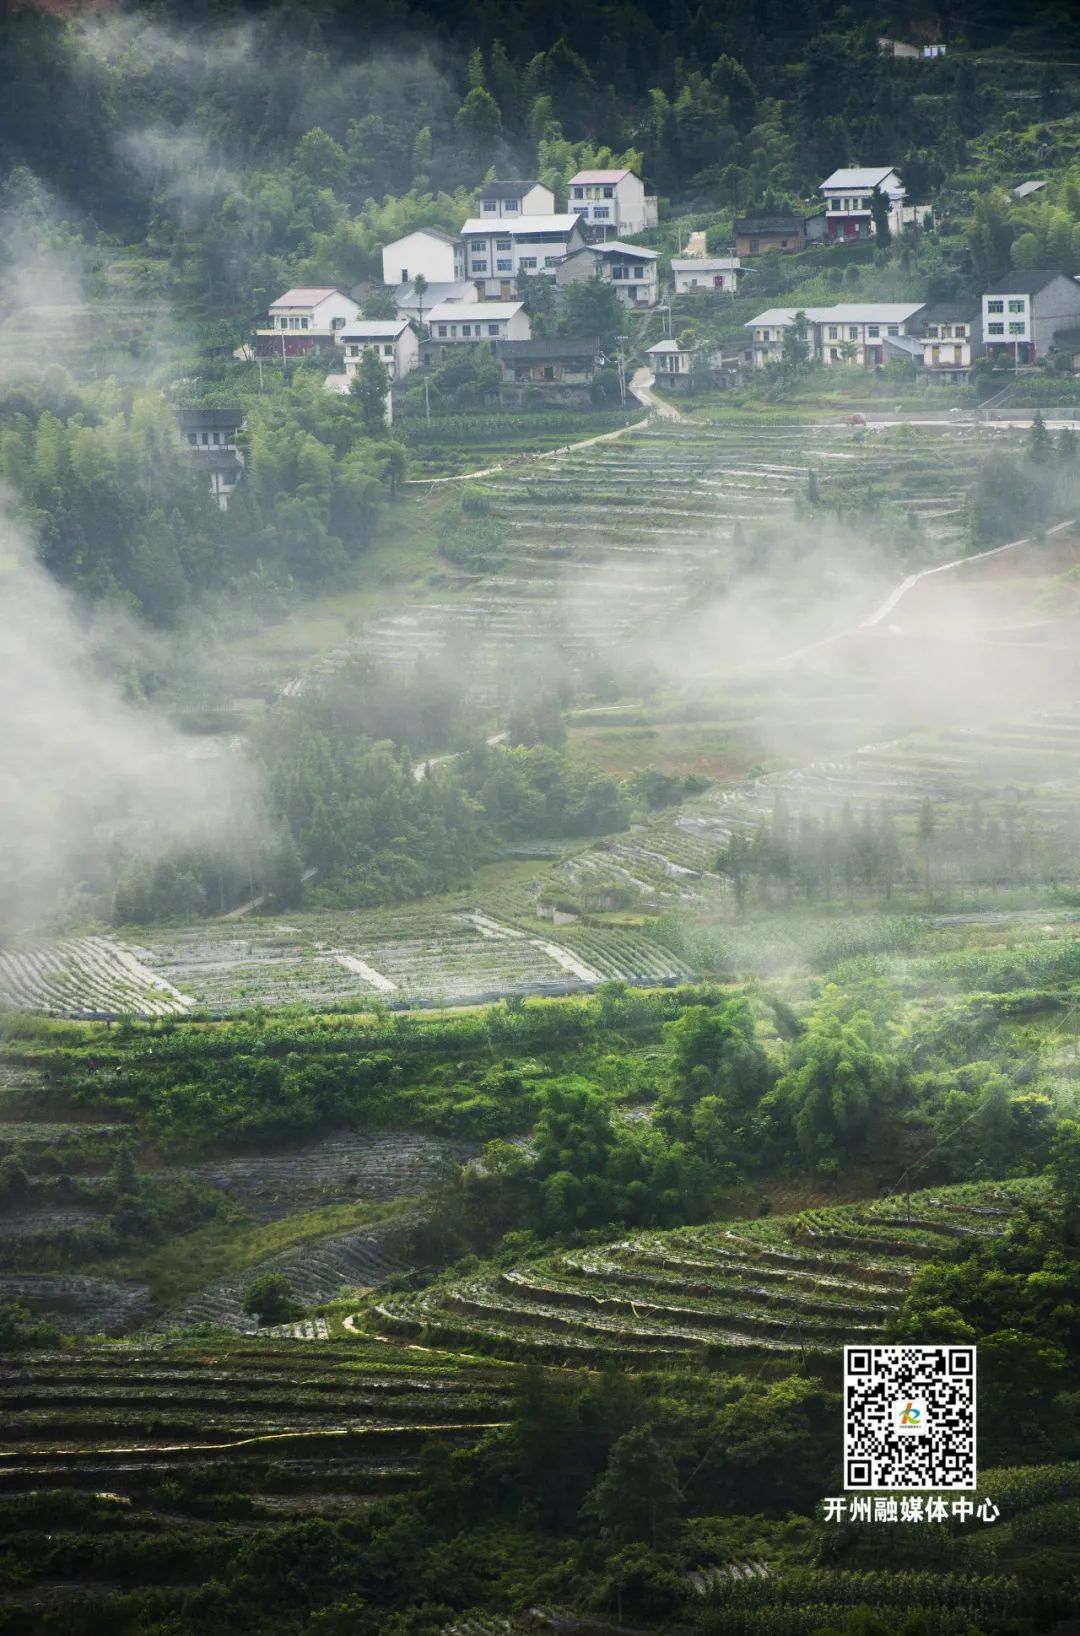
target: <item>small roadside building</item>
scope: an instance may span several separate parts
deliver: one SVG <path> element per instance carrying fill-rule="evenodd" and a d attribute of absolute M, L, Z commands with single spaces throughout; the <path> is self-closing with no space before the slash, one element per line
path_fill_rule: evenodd
<path fill-rule="evenodd" d="M 288 290 L 269 306 L 267 325 L 256 330 L 256 355 L 264 357 L 297 357 L 334 345 L 338 330 L 359 316 L 360 308 L 356 300 L 336 287 L 298 287 Z"/>
<path fill-rule="evenodd" d="M 391 382 L 405 378 L 419 363 L 419 344 L 416 329 L 410 318 L 402 314 L 395 320 L 369 320 L 361 318 L 339 330 L 338 341 L 344 351 L 346 379 L 350 382 L 359 369 L 365 350 L 373 349 L 388 372 Z"/>
<path fill-rule="evenodd" d="M 244 424 L 244 413 L 242 409 L 195 408 L 176 411 L 180 434 L 194 469 L 203 474 L 219 510 L 226 511 L 232 494 L 243 473 L 244 459 L 238 440 Z"/>
<path fill-rule="evenodd" d="M 671 265 L 676 295 L 701 291 L 720 291 L 732 293 L 736 290 L 741 264 L 737 256 L 718 257 L 700 256 L 701 257 L 672 258 Z"/>
<path fill-rule="evenodd" d="M 689 383 L 693 355 L 691 349 L 682 347 L 675 339 L 664 339 L 648 348 L 647 353 L 657 386 L 684 386 Z"/>

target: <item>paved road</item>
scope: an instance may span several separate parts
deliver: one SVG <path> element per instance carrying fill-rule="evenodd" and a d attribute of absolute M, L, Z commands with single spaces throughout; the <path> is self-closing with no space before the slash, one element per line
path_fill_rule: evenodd
<path fill-rule="evenodd" d="M 630 383 L 630 390 L 633 396 L 661 420 L 680 421 L 684 419 L 683 414 L 672 405 L 656 396 L 652 389 L 655 384 L 655 376 L 647 368 L 642 368 L 635 372 Z"/>

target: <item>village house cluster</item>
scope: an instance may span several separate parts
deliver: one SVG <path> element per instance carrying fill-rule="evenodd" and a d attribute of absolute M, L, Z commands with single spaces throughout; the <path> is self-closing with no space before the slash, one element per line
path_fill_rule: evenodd
<path fill-rule="evenodd" d="M 1080 282 L 1056 268 L 1011 271 L 974 301 L 939 304 L 875 302 L 838 304 L 831 307 L 773 307 L 760 313 L 746 323 L 751 336 L 743 361 L 757 369 L 782 360 L 791 350 L 790 337 L 796 326 L 804 325 L 808 357 L 828 367 L 876 367 L 898 358 L 914 364 L 921 377 L 963 384 L 974 362 L 982 356 L 1020 368 L 1045 360 L 1052 352 L 1064 355 L 1074 369 L 1080 362 Z"/>
<path fill-rule="evenodd" d="M 567 209 L 557 211 L 554 191 L 536 179 L 489 180 L 457 234 L 437 227 L 419 227 L 382 247 L 382 289 L 393 299 L 395 318 L 365 319 L 359 298 L 333 286 L 298 286 L 280 294 L 255 332 L 255 357 L 285 362 L 317 350 L 340 349 L 345 369 L 326 383 L 347 391 L 369 350 L 383 362 L 391 387 L 423 364 L 438 364 L 458 348 L 484 344 L 495 356 L 506 403 L 541 388 L 550 401 L 582 402 L 605 359 L 595 337 L 534 337 L 521 290 L 523 277 L 549 278 L 556 291 L 596 278 L 609 286 L 628 312 L 648 313 L 660 305 L 659 252 L 628 241 L 658 223 L 657 200 L 629 168 L 581 170 L 567 184 Z M 708 368 L 731 379 L 798 354 L 827 367 L 880 367 L 897 358 L 915 366 L 919 378 L 962 384 L 980 356 L 1021 369 L 1056 353 L 1080 369 L 1080 282 L 1055 268 L 1011 272 L 978 299 L 950 303 L 844 302 L 828 307 L 771 307 L 748 321 L 749 339 L 740 359 L 709 358 Z M 857 244 L 929 219 L 931 207 L 909 205 L 894 165 L 838 168 L 820 184 L 821 208 L 809 215 L 786 213 L 735 218 L 732 253 L 709 255 L 704 232 L 695 232 L 671 264 L 671 295 L 737 294 L 745 257 L 798 254 L 814 244 Z M 239 411 L 192 411 L 180 415 L 180 432 L 222 510 L 243 473 Z M 660 384 L 686 386 L 702 359 L 689 342 L 668 336 L 645 352 Z"/>

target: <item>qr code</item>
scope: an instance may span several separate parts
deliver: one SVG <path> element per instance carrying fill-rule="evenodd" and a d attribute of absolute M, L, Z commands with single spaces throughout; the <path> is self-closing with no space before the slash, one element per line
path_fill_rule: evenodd
<path fill-rule="evenodd" d="M 926 1345 L 845 1346 L 844 1456 L 846 1489 L 969 1490 L 976 1486 L 976 1359 L 974 1346 Z"/>

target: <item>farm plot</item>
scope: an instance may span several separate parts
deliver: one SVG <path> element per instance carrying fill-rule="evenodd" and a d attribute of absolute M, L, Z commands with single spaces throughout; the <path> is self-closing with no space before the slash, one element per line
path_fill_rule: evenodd
<path fill-rule="evenodd" d="M 77 1274 L 30 1274 L 2 1273 L 0 1277 L 0 1303 L 17 1303 L 69 1333 L 119 1335 L 145 1321 L 153 1310 L 149 1289 L 145 1285 Z"/>
<path fill-rule="evenodd" d="M 729 1357 L 835 1350 L 846 1342 L 877 1337 L 900 1305 L 910 1276 L 925 1259 L 949 1259 L 966 1243 L 1003 1232 L 1019 1201 L 1039 1189 L 1036 1182 L 947 1188 L 912 1196 L 910 1218 L 905 1200 L 835 1207 L 787 1217 L 643 1234 L 597 1249 L 563 1252 L 533 1264 L 378 1299 L 366 1317 L 373 1330 L 480 1347 L 486 1344 L 551 1358 L 628 1354 L 647 1360 L 696 1351 Z"/>
<path fill-rule="evenodd" d="M 268 1272 L 284 1274 L 302 1306 L 309 1307 L 328 1301 L 348 1289 L 377 1289 L 389 1276 L 407 1269 L 396 1253 L 398 1227 L 364 1227 L 297 1245 L 241 1272 L 225 1277 L 149 1324 L 148 1333 L 172 1331 L 206 1323 L 253 1334 L 258 1325 L 243 1309 L 244 1294 L 254 1277 Z"/>
<path fill-rule="evenodd" d="M 208 1349 L 178 1344 L 103 1346 L 80 1352 L 26 1355 L 5 1370 L 0 1393 L 7 1448 L 0 1466 L 0 1494 L 44 1488 L 103 1491 L 153 1513 L 160 1484 L 170 1484 L 161 1502 L 170 1514 L 184 1513 L 187 1473 L 228 1467 L 235 1487 L 258 1493 L 269 1509 L 294 1503 L 314 1514 L 408 1485 L 418 1474 L 421 1445 L 434 1438 L 457 1444 L 475 1439 L 485 1427 L 507 1419 L 509 1395 L 507 1368 L 459 1360 L 451 1370 L 404 1350 L 327 1342 L 311 1348 L 267 1336 Z"/>
<path fill-rule="evenodd" d="M 190 998 L 161 976 L 145 967 L 131 950 L 116 941 L 100 937 L 80 937 L 33 949 L 10 949 L 0 954 L 0 1007 L 64 1015 L 127 1015 L 139 1017 L 164 1016 L 183 1013 L 192 1004 Z"/>
<path fill-rule="evenodd" d="M 276 1220 L 323 1205 L 364 1200 L 380 1203 L 423 1194 L 446 1166 L 464 1163 L 475 1151 L 475 1147 L 413 1132 L 341 1132 L 299 1151 L 246 1156 L 192 1164 L 179 1171 L 157 1171 L 158 1179 L 167 1180 L 186 1175 L 211 1184 L 260 1221 Z"/>

